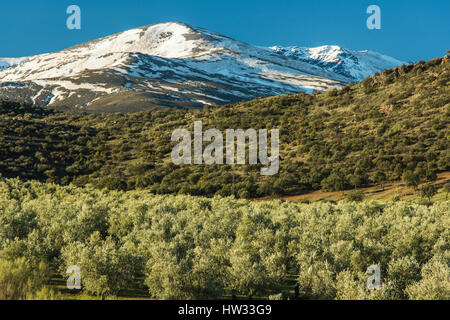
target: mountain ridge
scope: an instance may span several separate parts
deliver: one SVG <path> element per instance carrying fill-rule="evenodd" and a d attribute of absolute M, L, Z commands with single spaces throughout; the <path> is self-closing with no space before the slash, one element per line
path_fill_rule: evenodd
<path fill-rule="evenodd" d="M 0 97 L 16 100 L 26 100 L 40 105 L 77 107 L 89 110 L 100 106 L 106 111 L 120 105 L 126 110 L 127 106 L 135 105 L 145 108 L 153 106 L 198 107 L 205 105 L 217 106 L 258 97 L 288 93 L 320 91 L 341 87 L 350 82 L 357 82 L 370 75 L 404 62 L 376 53 L 353 51 L 335 46 L 312 48 L 290 47 L 282 49 L 278 47 L 267 48 L 254 46 L 202 28 L 193 27 L 179 22 L 169 22 L 135 28 L 74 46 L 58 52 L 20 58 L 0 58 Z M 302 55 L 307 49 L 310 55 Z M 287 54 L 290 49 L 293 54 Z"/>
<path fill-rule="evenodd" d="M 411 182 L 434 181 L 436 174 L 450 171 L 450 151 L 448 138 L 450 113 L 450 55 L 441 58 L 386 70 L 359 83 L 321 93 L 307 94 L 303 93 L 282 95 L 200 110 L 182 110 L 159 108 L 134 113 L 70 114 L 24 103 L 0 101 L 0 172 L 3 177 L 41 180 L 83 186 L 88 184 L 115 189 L 145 189 L 157 194 L 180 193 L 209 196 L 218 195 L 227 196 L 232 194 L 231 182 L 235 181 L 235 195 L 245 198 L 257 198 L 275 195 L 296 195 L 314 190 L 339 191 L 377 184 L 383 186 L 388 182 L 402 179 Z M 214 128 L 223 132 L 230 128 L 262 128 L 280 130 L 280 170 L 278 175 L 262 178 L 259 165 L 214 165 L 176 166 L 171 162 L 171 152 L 177 142 L 170 141 L 174 129 L 185 129 L 192 133 L 194 121 L 202 121 L 204 130 Z"/>

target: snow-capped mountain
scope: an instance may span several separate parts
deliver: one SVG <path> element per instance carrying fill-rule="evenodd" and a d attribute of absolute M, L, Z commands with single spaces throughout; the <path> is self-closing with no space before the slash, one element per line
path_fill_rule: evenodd
<path fill-rule="evenodd" d="M 403 64 L 403 62 L 388 56 L 375 52 L 366 50 L 362 51 L 355 51 L 343 48 L 334 45 L 332 46 L 323 46 L 314 48 L 292 47 L 278 47 L 280 46 L 271 47 L 271 49 L 291 59 L 303 61 L 315 65 L 319 66 L 330 72 L 337 73 L 346 77 L 352 82 L 357 82 L 377 72 Z"/>
<path fill-rule="evenodd" d="M 0 58 L 0 97 L 25 100 L 42 105 L 80 107 L 93 110 L 101 106 L 102 111 L 114 110 L 118 107 L 129 107 L 131 111 L 150 106 L 174 106 L 197 107 L 205 104 L 216 106 L 251 98 L 303 91 L 308 92 L 342 86 L 346 83 L 359 81 L 373 73 L 404 63 L 390 57 L 370 51 L 353 51 L 335 46 L 326 46 L 315 48 L 287 47 L 274 47 L 268 48 L 253 46 L 207 30 L 175 22 L 169 22 L 137 28 L 82 44 L 59 52 L 20 58 Z"/>

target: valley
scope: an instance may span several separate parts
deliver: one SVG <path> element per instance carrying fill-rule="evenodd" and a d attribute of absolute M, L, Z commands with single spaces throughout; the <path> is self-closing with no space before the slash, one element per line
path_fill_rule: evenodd
<path fill-rule="evenodd" d="M 0 300 L 101 300 L 109 299 L 196 300 L 214 299 L 325 300 L 449 300 L 450 124 L 450 55 L 409 64 L 373 51 L 356 51 L 332 45 L 311 48 L 292 46 L 256 47 L 207 30 L 176 22 L 140 27 L 81 44 L 61 51 L 22 58 L 0 58 Z M 378 270 L 378 287 L 368 286 L 369 270 Z M 80 279 L 78 289 L 67 279 Z"/>

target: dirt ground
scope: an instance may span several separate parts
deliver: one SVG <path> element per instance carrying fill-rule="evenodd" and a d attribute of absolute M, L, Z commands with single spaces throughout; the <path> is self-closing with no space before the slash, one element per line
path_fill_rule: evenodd
<path fill-rule="evenodd" d="M 364 194 L 366 200 L 390 200 L 397 196 L 404 200 L 419 197 L 418 193 L 411 188 L 406 187 L 403 182 L 399 181 L 388 183 L 381 188 L 381 186 L 373 186 L 365 188 L 359 188 Z M 331 192 L 317 191 L 296 195 L 281 197 L 285 200 L 294 201 L 308 200 L 310 201 L 329 200 L 338 200 L 344 198 L 346 194 L 350 193 L 351 189 L 344 192 L 341 191 L 337 192 Z M 438 185 L 438 194 L 432 200 L 445 200 L 446 195 L 441 189 L 444 184 L 450 181 L 450 172 L 447 172 L 438 174 L 438 179 L 431 184 Z"/>

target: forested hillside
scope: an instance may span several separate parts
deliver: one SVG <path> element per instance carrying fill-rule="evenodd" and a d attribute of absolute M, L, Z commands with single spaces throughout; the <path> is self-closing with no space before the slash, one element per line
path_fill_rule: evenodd
<path fill-rule="evenodd" d="M 71 114 L 55 112 L 29 105 L 4 101 L 0 103 L 0 172 L 5 177 L 17 177 L 64 184 L 73 183 L 80 186 L 90 184 L 103 188 L 123 190 L 145 189 L 157 194 L 232 195 L 233 167 L 226 165 L 175 166 L 171 163 L 170 153 L 174 144 L 170 140 L 172 132 L 178 128 L 186 128 L 192 131 L 194 120 L 202 120 L 204 130 L 211 128 L 225 130 L 229 128 L 280 129 L 280 152 L 281 158 L 279 174 L 271 177 L 260 177 L 258 165 L 235 165 L 235 196 L 245 198 L 292 194 L 308 190 L 322 189 L 332 191 L 349 189 L 371 184 L 382 184 L 388 181 L 403 179 L 414 185 L 421 181 L 433 181 L 437 172 L 448 171 L 450 167 L 449 128 L 450 102 L 450 60 L 446 57 L 392 69 L 339 90 L 334 89 L 323 93 L 283 95 L 230 105 L 215 109 L 205 107 L 203 111 L 162 108 L 155 108 L 150 111 L 128 114 Z"/>

